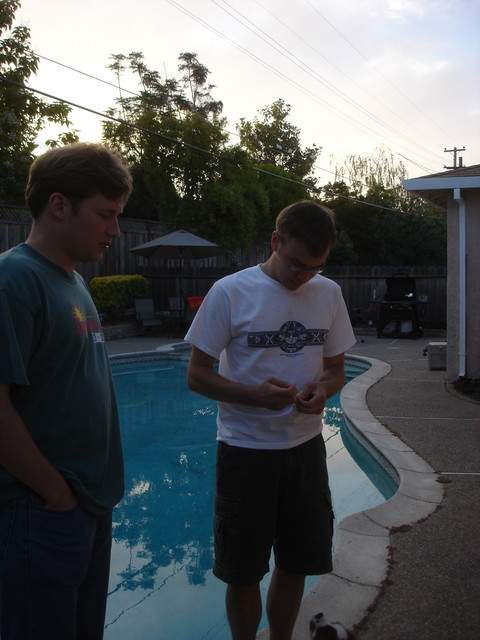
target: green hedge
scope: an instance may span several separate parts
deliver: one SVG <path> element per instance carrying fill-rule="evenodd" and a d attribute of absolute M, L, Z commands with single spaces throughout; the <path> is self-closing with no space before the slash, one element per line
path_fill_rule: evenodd
<path fill-rule="evenodd" d="M 150 291 L 150 283 L 146 277 L 138 275 L 117 275 L 115 276 L 95 277 L 90 280 L 90 288 L 91 294 L 98 311 L 106 314 L 112 319 L 116 320 L 121 319 L 124 315 L 126 310 L 133 307 L 135 298 L 149 297 Z"/>

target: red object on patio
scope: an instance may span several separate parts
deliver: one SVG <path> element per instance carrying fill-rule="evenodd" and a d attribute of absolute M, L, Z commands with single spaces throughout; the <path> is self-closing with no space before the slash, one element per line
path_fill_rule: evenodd
<path fill-rule="evenodd" d="M 198 310 L 204 299 L 204 296 L 193 296 L 191 297 L 187 297 L 186 300 L 188 307 L 190 310 L 194 311 Z"/>

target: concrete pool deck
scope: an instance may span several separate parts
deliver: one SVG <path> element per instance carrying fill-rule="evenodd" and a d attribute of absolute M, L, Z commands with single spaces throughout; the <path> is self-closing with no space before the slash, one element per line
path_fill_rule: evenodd
<path fill-rule="evenodd" d="M 397 471 L 400 481 L 399 491 L 387 503 L 347 518 L 339 523 L 334 556 L 334 572 L 320 579 L 316 586 L 304 599 L 294 634 L 294 640 L 308 640 L 308 618 L 321 610 L 332 620 L 338 620 L 347 626 L 359 625 L 358 632 L 361 640 L 402 640 L 420 637 L 426 640 L 477 640 L 480 624 L 480 404 L 466 399 L 445 386 L 445 371 L 430 371 L 423 350 L 430 339 L 400 340 L 379 339 L 371 336 L 357 336 L 357 344 L 348 352 L 354 357 L 367 358 L 373 367 L 346 386 L 342 394 L 342 405 L 346 417 L 388 461 Z M 118 339 L 107 342 L 108 354 L 156 350 L 160 346 L 181 340 L 152 335 L 147 337 Z M 269 634 L 264 630 L 257 637 L 265 640 Z"/>

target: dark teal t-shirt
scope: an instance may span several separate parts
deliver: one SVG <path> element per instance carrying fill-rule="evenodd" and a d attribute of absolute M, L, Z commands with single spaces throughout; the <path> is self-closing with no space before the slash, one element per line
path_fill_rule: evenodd
<path fill-rule="evenodd" d="M 10 384 L 12 401 L 38 447 L 54 467 L 58 469 L 71 485 L 82 505 L 96 514 L 101 514 L 121 500 L 124 488 L 123 460 L 118 416 L 114 388 L 102 331 L 98 315 L 84 280 L 77 272 L 69 273 L 45 258 L 26 244 L 22 244 L 0 255 L 0 383 Z M 24 495 L 29 490 L 0 465 L 0 502 Z"/>

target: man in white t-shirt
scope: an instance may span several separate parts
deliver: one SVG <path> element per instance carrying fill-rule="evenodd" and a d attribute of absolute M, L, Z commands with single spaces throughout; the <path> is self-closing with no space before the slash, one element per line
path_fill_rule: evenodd
<path fill-rule="evenodd" d="M 305 576 L 331 572 L 331 543 L 333 519 L 322 430 L 322 413 L 327 399 L 344 385 L 344 351 L 356 343 L 340 288 L 332 281 L 319 275 L 335 241 L 336 234 L 332 211 L 307 199 L 288 206 L 279 213 L 271 239 L 272 254 L 264 264 L 243 270 L 216 282 L 204 300 L 185 338 L 193 347 L 187 376 L 190 389 L 218 401 L 218 442 L 215 506 L 215 575 L 227 583 L 226 605 L 233 640 L 254 640 L 262 612 L 259 582 L 268 571 L 272 547 L 275 553 L 275 565 L 266 602 L 271 640 L 290 640 L 303 593 Z"/>

